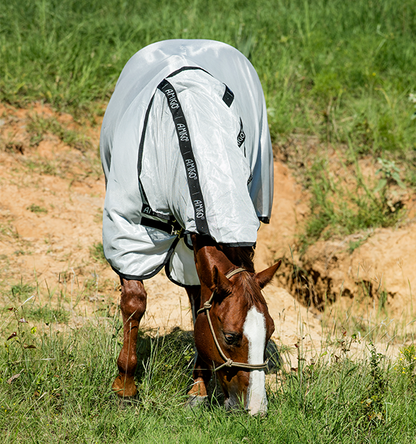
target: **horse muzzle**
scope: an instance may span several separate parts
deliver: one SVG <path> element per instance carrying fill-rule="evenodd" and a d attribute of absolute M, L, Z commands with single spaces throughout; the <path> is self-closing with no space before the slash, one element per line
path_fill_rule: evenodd
<path fill-rule="evenodd" d="M 232 410 L 244 408 L 251 416 L 259 415 L 263 416 L 267 414 L 267 408 L 268 402 L 265 387 L 265 375 L 264 371 L 254 370 L 255 371 L 250 371 L 248 376 L 249 380 L 249 384 L 239 384 L 239 377 L 226 387 L 226 392 L 228 396 L 223 404 L 227 410 Z M 244 390 L 241 385 L 245 385 Z"/>

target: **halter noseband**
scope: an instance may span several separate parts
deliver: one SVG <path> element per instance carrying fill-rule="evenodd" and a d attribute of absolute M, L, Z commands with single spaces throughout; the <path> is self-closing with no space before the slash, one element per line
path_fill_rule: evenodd
<path fill-rule="evenodd" d="M 197 315 L 205 311 L 213 338 L 220 355 L 225 362 L 216 368 L 213 362 L 213 371 L 215 372 L 224 367 L 235 367 L 242 368 L 250 370 L 261 370 L 266 368 L 268 364 L 268 360 L 261 364 L 253 364 L 238 362 L 233 361 L 232 359 L 227 357 L 221 347 L 215 333 L 209 313 L 212 306 L 212 302 L 216 293 L 215 288 L 209 299 L 204 304 L 202 308 L 197 311 Z M 248 271 L 243 268 L 238 268 L 230 272 L 225 275 L 227 279 L 229 279 L 236 274 L 246 271 Z"/>

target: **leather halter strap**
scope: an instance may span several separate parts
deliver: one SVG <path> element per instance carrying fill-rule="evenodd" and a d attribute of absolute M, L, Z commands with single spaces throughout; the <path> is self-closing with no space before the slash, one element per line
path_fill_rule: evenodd
<path fill-rule="evenodd" d="M 213 300 L 216 294 L 215 288 L 210 297 L 204 304 L 202 308 L 197 311 L 197 315 L 205 311 L 208 321 L 211 332 L 216 346 L 220 355 L 225 362 L 216 368 L 213 362 L 213 371 L 215 372 L 224 367 L 236 367 L 245 369 L 250 370 L 262 370 L 266 368 L 268 364 L 268 360 L 261 364 L 253 364 L 238 362 L 233 361 L 231 358 L 227 357 L 221 347 L 217 338 L 214 330 L 209 312 L 212 306 Z M 233 270 L 225 275 L 228 280 L 233 276 L 239 273 L 248 271 L 243 268 L 238 268 Z"/>

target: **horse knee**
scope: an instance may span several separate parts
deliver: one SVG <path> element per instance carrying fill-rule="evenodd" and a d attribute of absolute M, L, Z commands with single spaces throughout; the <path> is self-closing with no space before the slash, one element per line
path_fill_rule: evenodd
<path fill-rule="evenodd" d="M 146 309 L 147 295 L 142 282 L 133 280 L 128 280 L 122 279 L 122 292 L 121 297 L 120 306 L 123 316 L 139 321 L 143 315 Z"/>

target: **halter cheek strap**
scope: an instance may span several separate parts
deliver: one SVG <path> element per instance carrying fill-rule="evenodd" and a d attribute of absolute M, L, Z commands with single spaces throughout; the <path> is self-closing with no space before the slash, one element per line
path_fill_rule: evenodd
<path fill-rule="evenodd" d="M 225 362 L 216 368 L 214 362 L 213 364 L 214 370 L 213 368 L 214 373 L 224 367 L 236 367 L 251 370 L 261 370 L 266 368 L 268 364 L 268 360 L 261 364 L 253 364 L 238 362 L 233 361 L 232 359 L 226 356 L 220 345 L 214 330 L 211 318 L 209 312 L 212 306 L 213 300 L 216 294 L 215 288 L 210 297 L 204 304 L 202 308 L 197 311 L 197 315 L 203 312 L 206 312 L 206 314 L 211 332 L 213 338 L 216 346 L 220 355 Z M 226 274 L 226 278 L 229 279 L 233 276 L 241 272 L 247 271 L 243 268 L 238 268 Z"/>

